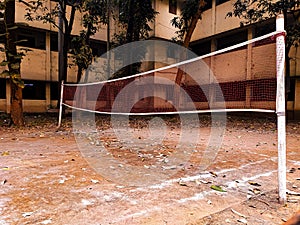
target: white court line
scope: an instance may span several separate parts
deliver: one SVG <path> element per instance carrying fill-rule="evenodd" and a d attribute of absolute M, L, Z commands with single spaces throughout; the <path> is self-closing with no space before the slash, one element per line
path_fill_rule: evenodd
<path fill-rule="evenodd" d="M 112 221 L 112 223 L 118 223 L 122 221 L 124 221 L 131 218 L 132 219 L 135 217 L 140 217 L 148 215 L 152 213 L 162 211 L 162 207 L 161 207 L 156 206 L 149 209 L 142 210 L 139 212 L 125 215 L 121 217 L 120 217 L 116 220 Z M 182 204 L 193 201 L 197 201 L 203 199 L 207 196 L 211 195 L 212 194 L 217 192 L 213 190 L 208 190 L 210 191 L 205 191 L 199 192 L 194 195 L 191 197 L 187 198 L 183 198 L 176 201 L 178 204 Z M 243 177 L 241 182 L 239 182 L 240 186 L 242 184 L 246 184 L 248 181 L 257 179 L 261 177 L 264 177 L 272 175 L 272 174 L 277 172 L 277 170 L 273 170 L 268 172 L 260 174 L 255 175 L 250 177 Z M 236 181 L 231 181 L 226 183 L 223 185 L 229 186 Z M 222 195 L 228 195 L 228 192 L 220 193 Z"/>
<path fill-rule="evenodd" d="M 173 179 L 165 181 L 160 184 L 151 185 L 151 186 L 144 188 L 142 187 L 131 190 L 130 191 L 130 192 L 145 191 L 145 192 L 149 190 L 150 189 L 162 189 L 166 187 L 170 186 L 175 183 L 178 183 L 179 181 L 186 182 L 197 181 L 195 180 L 211 177 L 211 174 L 208 172 L 197 175 Z M 270 158 L 253 162 L 248 163 L 241 166 L 237 168 L 224 169 L 219 171 L 215 172 L 217 175 L 235 171 L 244 169 L 244 168 L 258 164 L 262 164 L 266 161 L 268 160 L 273 161 L 277 159 L 277 157 L 270 157 Z"/>
<path fill-rule="evenodd" d="M 181 178 L 168 180 L 162 183 L 157 185 L 153 185 L 146 188 L 137 188 L 129 192 L 134 192 L 141 191 L 146 192 L 150 189 L 162 189 L 180 181 L 181 180 L 184 182 L 190 181 L 194 181 L 201 178 L 206 178 L 212 175 L 208 173 L 204 173 L 206 174 L 201 174 L 196 176 L 192 176 Z M 111 222 L 116 223 L 132 218 L 145 216 L 152 213 L 161 211 L 162 207 L 155 206 L 149 209 L 142 210 L 139 212 L 128 214 L 118 218 L 118 219 Z M 199 192 L 188 198 L 183 198 L 176 201 L 178 204 L 182 204 L 193 201 L 198 201 L 216 192 L 214 190 L 205 191 Z M 256 180 L 262 177 L 268 177 L 272 175 L 278 171 L 276 170 L 270 171 L 248 177 L 244 177 L 239 180 L 239 186 L 245 186 L 248 182 L 252 180 Z M 220 174 L 239 170 L 243 169 L 249 166 L 253 166 L 254 165 L 263 163 L 268 160 L 273 161 L 277 160 L 277 157 L 270 157 L 270 158 L 246 164 L 234 169 L 226 169 L 216 172 L 216 174 Z M 236 181 L 230 181 L 224 184 L 229 189 L 235 187 Z M 299 161 L 288 160 L 288 161 L 297 165 L 300 165 Z M 220 193 L 222 195 L 228 195 L 228 192 Z"/>

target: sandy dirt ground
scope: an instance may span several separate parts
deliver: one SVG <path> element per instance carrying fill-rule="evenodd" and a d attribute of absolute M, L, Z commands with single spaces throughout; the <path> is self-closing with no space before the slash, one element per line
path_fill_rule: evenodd
<path fill-rule="evenodd" d="M 82 155 L 73 133 L 71 118 L 64 119 L 61 130 L 56 131 L 56 118 L 43 115 L 26 116 L 26 127 L 19 129 L 7 126 L 8 121 L 5 115 L 0 115 L 0 225 L 53 224 L 104 225 L 113 224 L 144 225 L 158 225 L 239 224 L 262 225 L 281 224 L 300 209 L 300 197 L 296 194 L 300 192 L 300 123 L 291 121 L 287 126 L 287 187 L 289 191 L 287 205 L 278 204 L 277 181 L 277 136 L 275 119 L 267 116 L 255 117 L 228 116 L 223 142 L 213 162 L 204 170 L 199 169 L 201 150 L 210 136 L 209 120 L 207 116 L 200 116 L 202 137 L 194 153 L 179 171 L 172 173 L 172 168 L 166 168 L 170 170 L 170 176 L 159 183 L 140 186 L 131 186 L 111 180 L 94 170 Z M 150 164 L 155 159 L 160 160 L 168 154 L 172 154 L 172 149 L 176 144 L 176 138 L 170 138 L 162 150 L 141 155 L 141 151 L 122 151 L 116 140 L 104 135 L 98 138 L 109 146 L 107 150 L 121 161 L 126 161 L 151 170 Z M 175 136 L 181 132 L 176 118 L 165 118 L 167 126 Z M 97 122 L 99 130 L 109 129 L 109 117 L 99 117 Z M 134 119 L 133 124 L 141 135 L 148 129 L 140 119 Z M 215 189 L 219 186 L 223 191 Z"/>

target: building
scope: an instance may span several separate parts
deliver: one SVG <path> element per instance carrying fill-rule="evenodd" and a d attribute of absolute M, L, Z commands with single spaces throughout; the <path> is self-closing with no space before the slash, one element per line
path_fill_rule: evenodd
<path fill-rule="evenodd" d="M 45 112 L 50 109 L 55 107 L 58 95 L 57 89 L 58 85 L 58 74 L 57 63 L 58 59 L 57 46 L 57 30 L 50 25 L 36 22 L 31 22 L 28 27 L 20 27 L 18 37 L 18 39 L 28 39 L 26 46 L 32 49 L 24 59 L 21 65 L 21 73 L 26 85 L 23 93 L 24 97 L 24 112 Z M 232 6 L 233 0 L 213 0 L 208 2 L 202 16 L 202 20 L 198 22 L 197 27 L 192 38 L 191 48 L 196 54 L 201 55 L 230 46 L 271 32 L 275 30 L 275 19 L 271 19 L 263 23 L 256 24 L 252 26 L 240 27 L 240 20 L 234 17 L 225 19 L 227 13 L 232 10 Z M 258 63 L 268 57 L 275 57 L 273 51 L 267 48 L 256 48 L 256 50 L 261 52 L 260 58 L 258 57 L 251 59 L 250 63 L 244 58 L 251 57 L 252 47 L 251 46 L 240 51 L 239 55 L 231 57 L 226 68 L 217 66 L 219 62 L 210 62 L 212 66 L 216 67 L 214 72 L 217 78 L 222 82 L 230 81 L 232 79 L 231 74 L 237 74 L 244 73 L 247 80 L 263 71 L 269 70 L 273 74 L 276 68 L 267 68 L 263 65 L 253 68 L 252 63 Z M 180 9 L 184 1 L 182 0 L 153 0 L 153 6 L 155 10 L 159 12 L 152 26 L 151 39 L 169 40 L 175 36 L 176 29 L 170 25 L 170 21 L 173 17 L 180 14 Z M 288 110 L 300 114 L 300 69 L 299 62 L 300 54 L 298 48 L 293 48 L 290 53 L 291 62 L 291 91 L 288 96 L 287 103 Z M 106 51 L 107 30 L 104 25 L 94 38 L 92 42 L 94 54 L 99 56 Z M 4 79 L 0 79 L 0 111 L 4 111 L 9 112 L 10 96 L 10 88 L 8 82 Z M 17 2 L 16 5 L 16 22 L 28 22 L 24 20 L 25 6 Z M 80 14 L 76 14 L 75 24 L 73 34 L 75 35 L 79 33 L 81 16 Z M 76 74 L 75 67 L 71 67 L 67 82 L 76 82 Z M 240 62 L 238 60 L 243 60 L 245 71 L 239 71 L 234 65 Z M 154 68 L 161 67 L 160 63 L 145 65 L 145 68 Z M 47 1 L 48 7 L 51 8 L 56 3 Z M 111 35 L 119 27 L 111 26 Z M 224 76 L 223 71 L 226 69 L 228 75 Z M 171 75 L 175 71 L 170 71 Z M 166 58 L 168 56 L 165 50 Z"/>

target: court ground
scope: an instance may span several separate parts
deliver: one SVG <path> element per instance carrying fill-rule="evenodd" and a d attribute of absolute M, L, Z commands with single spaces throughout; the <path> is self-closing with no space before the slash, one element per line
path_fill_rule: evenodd
<path fill-rule="evenodd" d="M 62 128 L 56 132 L 55 118 L 42 115 L 38 115 L 26 117 L 27 124 L 25 128 L 18 129 L 7 127 L 7 122 L 5 115 L 0 115 L 0 225 L 51 224 L 59 225 L 74 224 L 80 225 L 99 224 L 123 224 L 134 225 L 147 224 L 156 225 L 237 224 L 261 225 L 266 224 L 280 224 L 299 209 L 300 198 L 297 194 L 300 190 L 300 124 L 296 122 L 290 122 L 287 126 L 287 187 L 290 192 L 286 206 L 279 205 L 277 199 L 277 163 L 276 126 L 275 119 L 268 116 L 254 117 L 229 116 L 227 122 L 223 143 L 213 163 L 203 171 L 198 170 L 197 152 L 201 152 L 201 143 L 196 149 L 195 154 L 180 172 L 172 175 L 158 184 L 139 187 L 132 187 L 109 181 L 93 170 L 82 156 L 72 132 L 71 118 L 64 119 Z M 127 161 L 126 157 L 135 158 L 137 164 L 145 167 L 150 153 L 144 156 L 129 154 L 111 149 L 120 159 Z M 202 134 L 201 139 L 204 143 L 209 136 L 209 120 L 207 116 L 200 116 Z M 180 132 L 177 119 L 167 118 L 167 123 L 174 136 Z M 98 125 L 104 130 L 109 128 L 108 117 L 100 117 Z M 136 127 L 141 135 L 147 128 L 143 125 L 145 121 L 135 120 Z M 213 188 L 218 186 L 227 192 L 222 192 Z M 169 140 L 169 146 L 164 146 L 171 150 L 172 140 Z M 110 141 L 108 137 L 106 141 L 111 146 Z"/>

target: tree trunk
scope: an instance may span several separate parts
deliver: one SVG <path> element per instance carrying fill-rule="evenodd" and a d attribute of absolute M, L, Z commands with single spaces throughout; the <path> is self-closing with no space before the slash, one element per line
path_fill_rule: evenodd
<path fill-rule="evenodd" d="M 196 27 L 198 21 L 201 17 L 202 11 L 202 9 L 206 4 L 205 0 L 200 0 L 199 3 L 198 9 L 196 14 L 192 16 L 190 23 L 185 35 L 183 42 L 183 47 L 188 48 L 192 37 L 192 35 Z M 180 100 L 180 84 L 182 83 L 182 79 L 184 74 L 184 71 L 183 70 L 179 68 L 177 71 L 176 77 L 175 80 L 174 95 L 173 100 L 174 98 L 174 104 L 176 108 L 179 108 Z M 186 58 L 186 51 L 182 52 L 181 53 L 180 60 L 185 60 Z"/>
<path fill-rule="evenodd" d="M 8 67 L 10 76 L 11 96 L 11 111 L 10 115 L 11 119 L 11 123 L 17 126 L 23 126 L 24 124 L 23 112 L 22 99 L 22 82 L 20 72 L 20 67 L 21 59 L 16 57 L 17 55 L 17 50 L 15 42 L 16 40 L 16 33 L 15 29 L 8 29 L 15 26 L 15 0 L 6 0 L 5 16 L 5 20 L 4 20 L 6 32 L 5 42 L 6 56 L 8 63 Z"/>
<path fill-rule="evenodd" d="M 11 121 L 14 125 L 19 126 L 23 126 L 24 124 L 23 112 L 22 101 L 22 90 L 23 88 L 16 84 L 11 80 L 10 82 L 11 88 Z"/>

